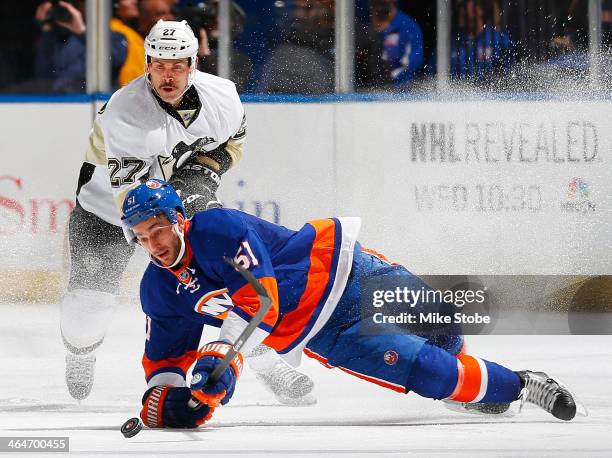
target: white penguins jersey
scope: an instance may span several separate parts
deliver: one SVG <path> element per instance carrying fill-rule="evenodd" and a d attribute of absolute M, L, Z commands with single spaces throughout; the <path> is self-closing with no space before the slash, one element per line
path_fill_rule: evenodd
<path fill-rule="evenodd" d="M 77 200 L 83 208 L 111 224 L 120 226 L 121 207 L 126 193 L 143 177 L 169 179 L 173 171 L 190 157 L 194 151 L 200 154 L 214 149 L 227 142 L 225 149 L 231 157 L 233 166 L 240 160 L 246 133 L 246 122 L 244 110 L 233 82 L 207 73 L 196 71 L 193 83 L 202 107 L 194 113 L 181 113 L 184 123 L 169 114 L 158 102 L 144 76 L 138 78 L 113 94 L 105 106 L 98 112 L 90 136 L 85 161 L 81 170 L 77 192 Z"/>

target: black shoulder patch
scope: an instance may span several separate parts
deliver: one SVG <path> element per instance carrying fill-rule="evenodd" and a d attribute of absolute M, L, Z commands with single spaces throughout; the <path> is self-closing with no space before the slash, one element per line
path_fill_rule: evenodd
<path fill-rule="evenodd" d="M 95 171 L 95 165 L 88 162 L 84 162 L 81 167 L 79 174 L 77 189 L 76 193 L 77 197 L 80 193 L 82 186 L 88 183 L 92 178 Z"/>

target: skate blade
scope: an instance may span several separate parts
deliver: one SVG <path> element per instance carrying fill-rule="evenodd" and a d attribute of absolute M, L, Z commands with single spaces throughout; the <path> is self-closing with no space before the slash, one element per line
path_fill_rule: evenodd
<path fill-rule="evenodd" d="M 446 400 L 442 400 L 443 404 L 447 409 L 452 411 L 461 413 L 487 417 L 491 418 L 493 417 L 497 418 L 504 417 L 513 417 L 516 413 L 510 408 L 504 412 L 500 413 L 491 413 L 479 411 L 480 410 L 466 408 L 464 405 L 465 403 L 453 401 Z"/>
<path fill-rule="evenodd" d="M 586 407 L 583 403 L 575 398 L 574 397 L 576 404 L 576 414 L 584 417 L 588 417 L 589 415 L 588 409 Z M 572 396 L 574 396 L 573 393 Z"/>

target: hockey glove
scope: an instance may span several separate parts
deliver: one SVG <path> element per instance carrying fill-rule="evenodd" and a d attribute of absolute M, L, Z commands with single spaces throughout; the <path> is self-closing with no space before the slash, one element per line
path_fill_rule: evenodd
<path fill-rule="evenodd" d="M 188 387 L 174 387 L 166 385 L 161 385 L 153 387 L 146 391 L 143 397 L 143 407 L 141 411 L 140 416 L 146 426 L 153 428 L 161 428 L 165 427 L 178 428 L 194 428 L 199 426 L 211 418 L 214 408 L 207 405 L 203 405 L 195 410 L 189 407 L 188 403 L 192 396 L 191 391 Z"/>
<path fill-rule="evenodd" d="M 229 344 L 221 341 L 207 343 L 199 351 L 199 357 L 192 372 L 191 388 L 193 396 L 201 402 L 206 404 L 211 407 L 216 407 L 220 404 L 225 405 L 230 399 L 234 392 L 236 381 L 242 372 L 243 364 L 243 359 L 242 354 L 238 352 L 227 369 L 223 373 L 219 379 L 215 382 L 208 384 L 209 377 L 228 351 L 233 347 Z"/>
<path fill-rule="evenodd" d="M 216 172 L 205 165 L 201 164 L 193 157 L 184 165 L 173 174 L 169 182 L 177 191 L 182 199 L 188 216 L 191 217 L 195 212 L 204 211 L 213 208 L 222 207 L 215 194 L 220 182 L 220 175 Z"/>

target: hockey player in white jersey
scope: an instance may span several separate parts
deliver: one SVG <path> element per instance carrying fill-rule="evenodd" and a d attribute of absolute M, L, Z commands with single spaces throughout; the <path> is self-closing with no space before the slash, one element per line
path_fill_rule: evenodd
<path fill-rule="evenodd" d="M 111 318 L 116 294 L 122 274 L 135 249 L 125 241 L 120 222 L 120 208 L 126 193 L 143 180 L 154 177 L 168 180 L 180 193 L 190 214 L 220 206 L 215 194 L 222 175 L 241 159 L 246 131 L 246 122 L 244 110 L 232 81 L 196 71 L 198 42 L 187 23 L 160 20 L 151 30 L 145 40 L 145 74 L 113 94 L 97 115 L 90 136 L 86 157 L 79 174 L 76 206 L 70 218 L 69 233 L 71 266 L 68 289 L 61 306 L 61 333 L 66 349 L 66 381 L 70 395 L 79 400 L 86 398 L 92 389 L 95 364 L 95 351 L 102 343 Z M 282 402 L 299 404 L 312 403 L 312 379 L 289 367 L 266 347 L 260 347 L 251 360 L 258 377 Z"/>

